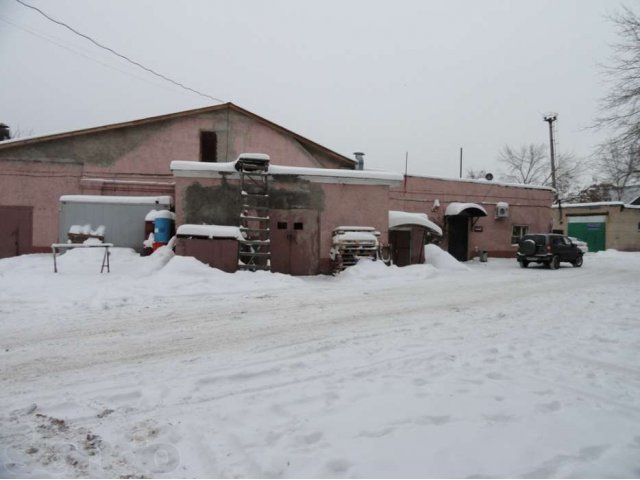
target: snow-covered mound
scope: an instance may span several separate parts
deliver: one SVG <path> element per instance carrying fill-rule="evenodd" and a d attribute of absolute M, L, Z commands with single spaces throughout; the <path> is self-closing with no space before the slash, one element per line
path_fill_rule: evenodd
<path fill-rule="evenodd" d="M 447 252 L 443 251 L 439 246 L 432 244 L 427 244 L 425 247 L 425 263 L 431 265 L 440 270 L 463 270 L 461 271 L 469 270 L 468 267 L 457 260 Z"/>
<path fill-rule="evenodd" d="M 60 255 L 59 274 L 54 274 L 51 255 L 32 255 L 0 260 L 0 478 L 124 478 L 469 478 L 633 478 L 638 476 L 638 407 L 640 395 L 637 362 L 640 339 L 638 280 L 640 253 L 607 252 L 590 255 L 581 269 L 564 264 L 555 272 L 541 268 L 520 269 L 514 259 L 494 259 L 489 263 L 469 262 L 464 272 L 450 271 L 458 263 L 432 245 L 426 254 L 436 265 L 386 266 L 381 262 L 364 261 L 337 276 L 294 277 L 266 272 L 227 274 L 163 249 L 144 259 L 128 249 L 113 248 L 110 274 L 100 274 L 101 252 L 85 249 Z"/>

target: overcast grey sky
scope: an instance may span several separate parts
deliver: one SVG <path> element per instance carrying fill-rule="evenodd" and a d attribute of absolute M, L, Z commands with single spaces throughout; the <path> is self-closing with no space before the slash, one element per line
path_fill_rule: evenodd
<path fill-rule="evenodd" d="M 460 146 L 464 148 L 464 169 L 485 169 L 498 175 L 497 152 L 506 144 L 548 143 L 548 129 L 541 116 L 550 110 L 560 113 L 557 125 L 559 149 L 585 157 L 605 134 L 588 129 L 597 114 L 598 101 L 607 91 L 599 64 L 607 61 L 616 38 L 613 26 L 606 17 L 622 5 L 614 0 L 539 0 L 337 1 L 238 1 L 24 0 L 116 50 L 195 89 L 236 104 L 345 155 L 364 150 L 367 168 L 404 171 L 405 152 L 409 151 L 409 173 L 457 178 Z M 83 128 L 205 106 L 214 102 L 170 85 L 101 50 L 13 0 L 0 0 L 0 121 L 24 133 L 41 134 Z"/>

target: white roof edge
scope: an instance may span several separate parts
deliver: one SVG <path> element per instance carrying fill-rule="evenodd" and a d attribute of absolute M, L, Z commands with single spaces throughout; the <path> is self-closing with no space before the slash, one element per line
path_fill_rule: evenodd
<path fill-rule="evenodd" d="M 126 204 L 159 205 L 173 205 L 173 200 L 171 196 L 118 196 L 96 195 L 63 195 L 59 197 L 59 202 L 78 203 L 103 203 Z"/>
<path fill-rule="evenodd" d="M 473 179 L 451 178 L 434 176 L 416 175 L 407 175 L 408 179 L 409 177 L 435 180 L 459 182 L 464 183 L 473 183 L 486 185 L 490 186 L 495 185 L 499 186 L 540 190 L 555 191 L 552 187 L 527 184 L 512 183 L 495 181 L 488 181 L 484 179 Z"/>
<path fill-rule="evenodd" d="M 433 231 L 439 235 L 442 235 L 442 229 L 436 224 L 428 219 L 427 215 L 423 213 L 416 213 L 400 211 L 389 211 L 389 230 L 403 225 L 415 225 L 423 227 Z"/>
<path fill-rule="evenodd" d="M 600 202 L 578 203 L 561 203 L 562 208 L 577 208 L 584 207 L 582 208 L 595 207 L 618 206 L 623 206 L 627 207 L 627 205 L 620 201 L 613 201 L 609 202 Z M 553 204 L 551 208 L 559 208 L 559 204 Z M 630 207 L 634 207 L 632 204 Z"/>
<path fill-rule="evenodd" d="M 347 179 L 366 182 L 371 181 L 392 184 L 402 182 L 404 178 L 402 174 L 391 172 L 371 170 L 332 169 L 299 167 L 276 165 L 270 165 L 268 171 L 272 176 L 283 175 L 287 175 L 319 179 L 323 178 L 330 179 Z M 173 160 L 170 165 L 171 172 L 187 172 L 193 175 L 179 175 L 182 176 L 205 176 L 208 174 L 237 174 L 235 167 L 235 162 L 215 163 L 207 163 L 191 161 L 187 161 Z"/>

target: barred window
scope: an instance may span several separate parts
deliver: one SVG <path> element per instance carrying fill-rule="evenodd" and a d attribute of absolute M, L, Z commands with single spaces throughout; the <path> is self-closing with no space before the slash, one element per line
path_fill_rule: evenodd
<path fill-rule="evenodd" d="M 522 237 L 528 233 L 528 225 L 513 225 L 512 231 L 511 242 L 512 245 L 517 245 Z"/>

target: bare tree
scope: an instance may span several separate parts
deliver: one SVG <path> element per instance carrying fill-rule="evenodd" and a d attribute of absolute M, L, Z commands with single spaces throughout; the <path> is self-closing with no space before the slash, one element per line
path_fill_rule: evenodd
<path fill-rule="evenodd" d="M 467 170 L 466 174 L 466 178 L 471 179 L 485 179 L 487 173 L 485 169 L 475 170 L 471 168 Z"/>
<path fill-rule="evenodd" d="M 551 166 L 547 146 L 543 144 L 529 144 L 516 149 L 510 146 L 505 146 L 499 154 L 498 159 L 507 169 L 502 175 L 502 180 L 514 183 L 527 184 L 543 186 L 552 186 Z M 556 155 L 556 182 L 558 193 L 561 198 L 568 195 L 570 191 L 576 188 L 578 179 L 583 163 L 575 158 L 574 154 L 566 153 Z"/>
<path fill-rule="evenodd" d="M 605 74 L 610 84 L 610 91 L 601 101 L 601 116 L 596 119 L 596 126 L 601 127 L 613 128 L 615 133 L 610 142 L 616 142 L 620 148 L 636 146 L 640 143 L 640 17 L 628 7 L 623 6 L 621 11 L 609 17 L 616 27 L 619 42 L 613 45 L 613 54 L 609 64 L 603 66 Z"/>
<path fill-rule="evenodd" d="M 503 180 L 514 183 L 545 185 L 550 172 L 545 145 L 541 144 L 530 144 L 516 149 L 506 145 L 499 154 L 498 161 L 505 165 L 506 172 L 503 176 Z"/>
<path fill-rule="evenodd" d="M 624 190 L 628 185 L 637 183 L 640 179 L 640 149 L 634 144 L 622 144 L 616 140 L 612 140 L 603 144 L 597 153 L 595 164 L 596 169 L 610 187 L 617 195 L 616 200 L 621 200 Z"/>

